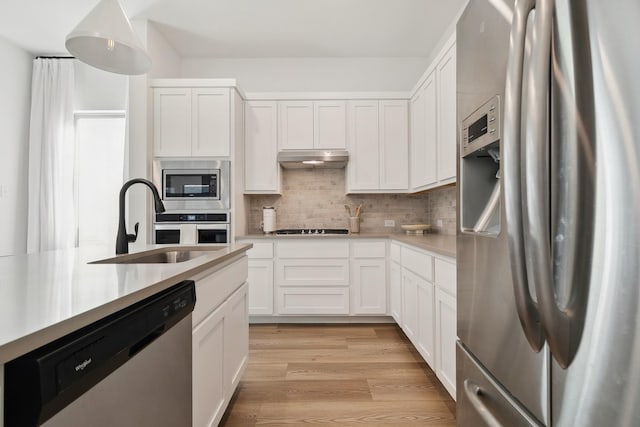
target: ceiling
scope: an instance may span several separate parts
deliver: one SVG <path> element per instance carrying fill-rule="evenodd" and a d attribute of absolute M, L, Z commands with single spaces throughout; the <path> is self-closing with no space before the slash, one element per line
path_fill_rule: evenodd
<path fill-rule="evenodd" d="M 468 0 L 120 0 L 130 19 L 149 19 L 182 57 L 264 58 L 269 57 L 428 57 L 457 13 Z M 86 14 L 97 4 L 98 0 L 18 0 L 4 3 L 4 12 L 0 16 L 0 35 L 36 55 L 52 55 L 65 53 L 64 38 Z"/>

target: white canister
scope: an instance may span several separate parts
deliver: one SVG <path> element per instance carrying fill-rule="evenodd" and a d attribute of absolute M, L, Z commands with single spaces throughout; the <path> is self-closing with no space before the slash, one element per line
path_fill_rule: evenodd
<path fill-rule="evenodd" d="M 265 234 L 271 233 L 276 231 L 276 212 L 274 207 L 269 206 L 267 207 L 263 207 L 263 230 Z"/>

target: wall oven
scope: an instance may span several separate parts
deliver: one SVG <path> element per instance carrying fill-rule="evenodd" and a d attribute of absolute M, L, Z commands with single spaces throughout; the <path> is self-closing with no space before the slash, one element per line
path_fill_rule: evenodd
<path fill-rule="evenodd" d="M 226 160 L 192 159 L 156 159 L 153 163 L 153 180 L 160 192 L 167 213 L 206 212 L 230 209 L 230 162 Z"/>
<path fill-rule="evenodd" d="M 230 231 L 229 217 L 229 213 L 165 213 L 161 214 L 156 214 L 156 219 L 153 228 L 153 243 L 158 244 L 186 244 L 229 243 L 229 235 Z"/>

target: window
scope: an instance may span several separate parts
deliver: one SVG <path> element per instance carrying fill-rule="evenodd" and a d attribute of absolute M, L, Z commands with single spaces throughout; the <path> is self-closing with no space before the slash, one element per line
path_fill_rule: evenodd
<path fill-rule="evenodd" d="M 125 111 L 80 111 L 75 113 L 76 162 L 76 202 L 78 225 L 78 247 L 98 245 L 114 246 L 118 223 L 118 204 L 119 192 L 123 182 L 123 172 L 125 156 Z"/>

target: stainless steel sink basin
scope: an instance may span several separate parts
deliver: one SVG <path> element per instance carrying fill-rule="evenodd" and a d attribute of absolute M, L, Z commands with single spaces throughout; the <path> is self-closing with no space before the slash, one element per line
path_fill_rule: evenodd
<path fill-rule="evenodd" d="M 178 263 L 188 261 L 201 256 L 210 254 L 215 251 L 222 248 L 215 248 L 201 249 L 166 247 L 138 253 L 117 256 L 117 257 L 100 260 L 89 263 L 92 264 L 127 264 L 150 263 Z"/>

